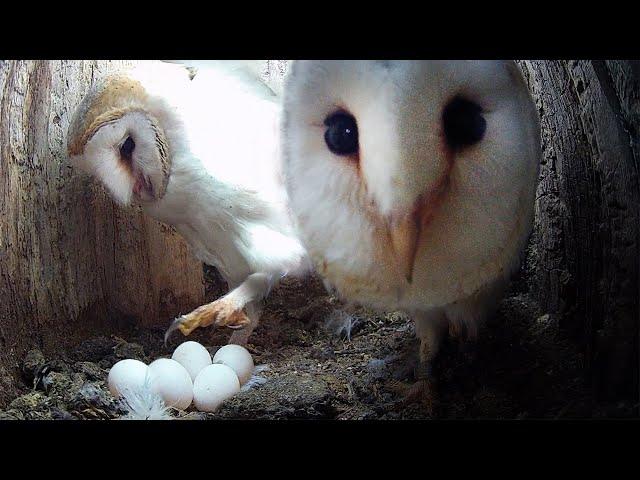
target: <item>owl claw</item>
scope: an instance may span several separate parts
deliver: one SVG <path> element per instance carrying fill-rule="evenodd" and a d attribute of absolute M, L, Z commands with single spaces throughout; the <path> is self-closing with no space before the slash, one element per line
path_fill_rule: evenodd
<path fill-rule="evenodd" d="M 213 324 L 217 326 L 224 326 L 236 330 L 244 328 L 251 323 L 244 311 L 227 298 L 224 297 L 216 301 L 199 307 L 186 315 L 183 315 L 175 319 L 165 334 L 165 345 L 170 335 L 176 330 L 180 330 L 184 336 L 188 336 L 191 332 L 200 327 L 205 327 Z"/>
<path fill-rule="evenodd" d="M 164 337 L 164 344 L 166 347 L 167 343 L 167 342 L 170 337 L 176 330 L 180 330 L 184 335 L 188 335 L 188 333 L 185 333 L 182 327 L 182 324 L 184 316 L 180 316 L 176 318 L 175 318 L 169 327 L 166 331 Z"/>
<path fill-rule="evenodd" d="M 420 380 L 412 384 L 400 382 L 394 382 L 388 387 L 393 391 L 402 395 L 403 398 L 398 402 L 399 406 L 404 407 L 416 403 L 421 404 L 429 415 L 433 415 L 436 405 L 435 393 L 433 392 L 432 383 L 426 380 Z"/>
<path fill-rule="evenodd" d="M 405 407 L 410 404 L 417 403 L 422 404 L 429 415 L 433 415 L 437 405 L 437 395 L 435 391 L 435 383 L 432 377 L 431 365 L 427 365 L 417 370 L 416 375 L 417 381 L 413 383 L 400 382 L 395 380 L 388 383 L 387 386 L 391 391 L 401 395 L 403 397 L 399 402 L 400 406 Z"/>
<path fill-rule="evenodd" d="M 244 324 L 236 325 L 226 325 L 227 328 L 234 330 L 241 330 L 245 328 L 246 326 L 246 324 L 242 323 Z"/>

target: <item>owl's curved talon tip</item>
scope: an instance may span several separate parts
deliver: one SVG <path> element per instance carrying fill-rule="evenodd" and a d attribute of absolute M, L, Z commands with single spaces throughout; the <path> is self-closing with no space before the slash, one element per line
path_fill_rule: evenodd
<path fill-rule="evenodd" d="M 182 316 L 180 316 L 175 319 L 166 331 L 164 337 L 164 343 L 165 347 L 167 346 L 167 342 L 171 335 L 177 330 L 178 330 L 182 322 Z"/>
<path fill-rule="evenodd" d="M 227 328 L 234 330 L 240 330 L 244 329 L 247 325 L 245 324 L 242 324 L 238 325 L 226 325 Z"/>

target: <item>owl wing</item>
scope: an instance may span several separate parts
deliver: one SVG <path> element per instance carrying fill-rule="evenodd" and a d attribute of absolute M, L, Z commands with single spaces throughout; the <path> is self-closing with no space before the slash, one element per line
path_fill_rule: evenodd
<path fill-rule="evenodd" d="M 222 73 L 235 79 L 238 83 L 243 85 L 247 91 L 266 100 L 270 100 L 275 101 L 278 96 L 276 89 L 268 84 L 263 78 L 262 74 L 267 68 L 267 60 L 171 60 L 167 62 L 181 64 L 192 70 L 195 81 L 200 76 L 207 76 L 206 73 L 212 71 Z"/>

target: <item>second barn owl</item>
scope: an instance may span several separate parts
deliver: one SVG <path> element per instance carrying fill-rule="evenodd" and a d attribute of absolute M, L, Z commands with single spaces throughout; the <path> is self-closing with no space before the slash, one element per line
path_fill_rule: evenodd
<path fill-rule="evenodd" d="M 212 324 L 244 329 L 232 335 L 231 342 L 244 344 L 260 317 L 262 299 L 283 275 L 302 273 L 307 269 L 306 255 L 292 228 L 287 213 L 287 197 L 281 177 L 279 146 L 279 125 L 280 105 L 272 91 L 257 79 L 251 80 L 245 75 L 236 75 L 231 68 L 200 68 L 195 75 L 183 66 L 160 62 L 142 62 L 138 67 L 108 75 L 96 82 L 78 107 L 68 132 L 68 152 L 73 163 L 102 182 L 117 202 L 124 205 L 139 204 L 147 214 L 174 227 L 184 237 L 200 260 L 216 267 L 229 285 L 230 293 L 177 319 L 172 326 L 187 335 L 195 328 Z"/>

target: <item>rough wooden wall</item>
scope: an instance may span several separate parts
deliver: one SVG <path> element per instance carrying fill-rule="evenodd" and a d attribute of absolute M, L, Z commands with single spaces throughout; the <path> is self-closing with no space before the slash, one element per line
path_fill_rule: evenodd
<path fill-rule="evenodd" d="M 123 210 L 114 204 L 100 185 L 71 167 L 66 156 L 65 137 L 68 124 L 75 108 L 95 77 L 105 72 L 132 63 L 115 61 L 0 61 L 0 363 L 11 368 L 30 346 L 39 346 L 47 350 L 62 347 L 97 332 L 115 332 L 131 324 L 166 325 L 174 315 L 199 305 L 204 297 L 202 265 L 193 258 L 183 240 L 168 228 L 144 216 L 136 209 Z"/>
<path fill-rule="evenodd" d="M 607 398 L 623 394 L 638 397 L 638 334 L 640 291 L 640 183 L 639 179 L 640 161 L 640 86 L 639 63 L 628 61 L 521 61 L 521 65 L 531 88 L 541 116 L 544 154 L 536 203 L 536 222 L 528 260 L 528 280 L 531 290 L 547 310 L 562 314 L 563 326 L 583 348 L 588 370 L 598 393 Z"/>

